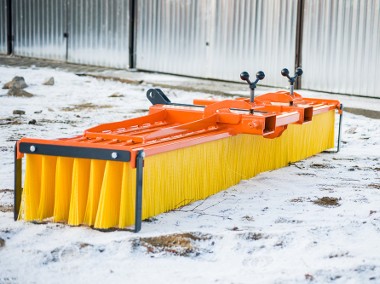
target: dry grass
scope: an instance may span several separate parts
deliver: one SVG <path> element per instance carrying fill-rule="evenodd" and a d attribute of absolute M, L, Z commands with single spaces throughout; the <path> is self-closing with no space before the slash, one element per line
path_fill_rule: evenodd
<path fill-rule="evenodd" d="M 319 198 L 313 201 L 313 203 L 319 205 L 319 206 L 330 207 L 337 207 L 341 205 L 339 202 L 341 199 L 342 198 L 328 197 L 321 197 L 323 198 Z"/>
<path fill-rule="evenodd" d="M 374 184 L 369 184 L 368 186 L 369 188 L 380 189 L 380 184 L 372 183 Z"/>
<path fill-rule="evenodd" d="M 310 168 L 317 169 L 326 169 L 335 168 L 332 165 L 326 164 L 312 163 L 310 166 Z"/>
<path fill-rule="evenodd" d="M 1 205 L 0 203 L 0 212 L 12 212 L 13 210 L 13 205 L 11 204 L 6 204 L 2 203 Z M 0 189 L 0 201 L 2 197 L 5 194 L 12 194 L 13 196 L 13 189 Z"/>
<path fill-rule="evenodd" d="M 148 253 L 162 253 L 162 252 L 181 256 L 185 256 L 198 255 L 200 251 L 197 244 L 202 241 L 211 240 L 211 236 L 197 233 L 183 233 L 179 234 L 175 234 L 165 235 L 155 237 L 141 238 L 134 240 L 133 245 L 135 248 L 140 247 L 144 247 Z"/>
<path fill-rule="evenodd" d="M 97 105 L 90 103 L 82 103 L 84 104 L 80 104 L 69 106 L 71 107 L 66 107 L 62 108 L 62 111 L 77 111 L 88 110 L 97 109 L 112 108 L 112 106 L 110 105 Z"/>
<path fill-rule="evenodd" d="M 0 208 L 0 212 L 13 212 L 13 205 L 2 205 L 1 203 Z"/>
<path fill-rule="evenodd" d="M 261 233 L 249 232 L 247 233 L 243 233 L 239 235 L 241 238 L 249 241 L 256 241 L 264 238 L 268 238 L 268 236 L 265 236 Z"/>

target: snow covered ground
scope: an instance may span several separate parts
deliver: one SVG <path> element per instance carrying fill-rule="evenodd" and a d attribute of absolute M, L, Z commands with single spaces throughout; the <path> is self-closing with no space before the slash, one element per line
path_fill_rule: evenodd
<path fill-rule="evenodd" d="M 69 137 L 79 134 L 85 129 L 100 123 L 121 120 L 144 114 L 150 105 L 145 96 L 148 85 L 132 85 L 111 81 L 106 81 L 45 68 L 20 68 L 0 66 L 0 86 L 17 76 L 23 76 L 29 86 L 26 90 L 36 96 L 29 98 L 6 96 L 8 90 L 0 90 L 0 283 L 132 283 L 317 283 L 380 283 L 380 121 L 346 113 L 343 122 L 343 144 L 340 154 L 320 154 L 285 168 L 261 174 L 206 199 L 158 216 L 143 223 L 142 231 L 138 234 L 125 231 L 101 232 L 85 227 L 73 227 L 55 223 L 37 224 L 13 221 L 13 149 L 15 141 L 24 136 L 46 138 Z M 173 102 L 191 103 L 192 99 L 210 97 L 206 94 L 168 89 L 164 90 Z M 46 86 L 41 83 L 52 75 L 55 79 L 55 86 Z M 13 114 L 14 109 L 25 111 L 24 115 Z"/>

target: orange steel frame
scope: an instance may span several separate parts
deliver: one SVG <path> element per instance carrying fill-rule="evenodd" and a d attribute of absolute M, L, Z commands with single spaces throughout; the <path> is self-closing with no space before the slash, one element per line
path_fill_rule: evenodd
<path fill-rule="evenodd" d="M 194 100 L 193 105 L 158 104 L 150 107 L 148 115 L 122 121 L 102 124 L 86 130 L 83 135 L 70 138 L 51 140 L 31 138 L 23 138 L 17 141 L 15 148 L 15 219 L 17 219 L 20 205 L 22 188 L 21 181 L 21 160 L 24 154 L 35 154 L 109 160 L 129 162 L 132 168 L 137 168 L 136 207 L 136 215 L 135 232 L 139 231 L 141 227 L 141 218 L 142 170 L 144 157 L 220 139 L 239 134 L 246 134 L 261 135 L 266 138 L 272 139 L 280 136 L 290 123 L 301 124 L 311 122 L 314 115 L 336 109 L 341 115 L 342 107 L 339 101 L 333 100 L 304 98 L 295 92 L 293 97 L 286 91 L 274 92 L 255 97 L 254 103 L 246 98 L 239 98 L 232 100 Z"/>
<path fill-rule="evenodd" d="M 239 134 L 248 134 L 261 135 L 267 138 L 274 138 L 280 136 L 289 123 L 303 124 L 311 121 L 313 116 L 337 108 L 341 113 L 339 101 L 332 100 L 302 98 L 297 92 L 293 99 L 288 92 L 281 91 L 274 93 L 269 93 L 256 97 L 254 103 L 250 103 L 247 98 L 240 98 L 233 100 L 194 100 L 194 105 L 203 105 L 205 108 L 174 106 L 176 105 L 151 105 L 148 115 L 118 122 L 102 124 L 85 131 L 83 135 L 71 138 L 52 140 L 29 138 L 23 138 L 17 142 L 17 159 L 22 158 L 23 154 L 20 150 L 19 143 L 36 143 L 42 145 L 63 145 L 75 147 L 129 151 L 131 166 L 135 166 L 136 153 L 142 149 L 147 156 L 178 149 Z M 32 153 L 38 154 L 38 150 Z M 256 111 L 250 114 L 251 110 Z"/>

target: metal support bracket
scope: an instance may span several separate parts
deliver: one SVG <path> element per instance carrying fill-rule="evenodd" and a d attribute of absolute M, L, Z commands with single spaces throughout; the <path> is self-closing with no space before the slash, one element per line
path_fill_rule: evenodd
<path fill-rule="evenodd" d="M 18 218 L 20 209 L 22 193 L 23 190 L 22 185 L 22 159 L 18 159 L 17 156 L 17 143 L 15 144 L 14 161 L 14 220 L 16 221 Z"/>
<path fill-rule="evenodd" d="M 342 126 L 343 112 L 343 103 L 342 105 L 341 103 L 340 108 L 338 127 L 338 131 L 337 144 L 336 149 L 332 150 L 325 151 L 322 153 L 338 153 L 340 151 L 341 143 L 341 130 Z"/>
<path fill-rule="evenodd" d="M 172 103 L 170 100 L 164 93 L 161 89 L 155 88 L 157 89 L 150 89 L 148 90 L 146 95 L 149 101 L 154 105 L 160 104 L 165 105 L 179 106 L 186 107 L 190 107 L 203 108 L 205 107 L 200 105 L 188 104 Z"/>
<path fill-rule="evenodd" d="M 135 227 L 134 232 L 136 233 L 140 231 L 141 230 L 142 216 L 142 200 L 143 178 L 143 174 L 144 160 L 145 154 L 143 150 L 141 150 L 137 153 L 136 160 L 136 194 L 135 215 Z"/>

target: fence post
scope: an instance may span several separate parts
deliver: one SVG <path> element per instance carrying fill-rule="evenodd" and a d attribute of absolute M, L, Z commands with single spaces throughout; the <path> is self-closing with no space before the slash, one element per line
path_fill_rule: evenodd
<path fill-rule="evenodd" d="M 296 30 L 296 34 L 295 55 L 295 64 L 294 69 L 295 69 L 302 66 L 302 48 L 303 32 L 304 12 L 304 4 L 305 0 L 298 0 L 297 3 L 297 11 Z M 300 77 L 295 83 L 294 87 L 296 88 L 294 89 L 301 89 L 302 78 Z"/>
<path fill-rule="evenodd" d="M 135 59 L 135 31 L 137 26 L 136 22 L 137 18 L 136 16 L 137 4 L 135 0 L 129 0 L 129 65 L 129 69 L 131 69 L 135 68 L 136 64 Z"/>
<path fill-rule="evenodd" d="M 7 54 L 12 54 L 13 52 L 13 44 L 12 25 L 12 2 L 11 0 L 7 0 L 6 3 L 7 22 Z"/>

